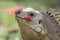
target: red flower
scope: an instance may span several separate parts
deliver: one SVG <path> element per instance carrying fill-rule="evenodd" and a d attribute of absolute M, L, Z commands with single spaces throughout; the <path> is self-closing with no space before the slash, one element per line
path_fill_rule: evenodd
<path fill-rule="evenodd" d="M 12 9 L 7 9 L 8 12 L 12 14 L 16 14 L 16 12 L 22 10 L 23 8 L 21 6 L 20 8 Z"/>
<path fill-rule="evenodd" d="M 23 18 L 26 20 L 24 21 L 31 21 L 31 19 L 32 18 L 28 17 Z"/>

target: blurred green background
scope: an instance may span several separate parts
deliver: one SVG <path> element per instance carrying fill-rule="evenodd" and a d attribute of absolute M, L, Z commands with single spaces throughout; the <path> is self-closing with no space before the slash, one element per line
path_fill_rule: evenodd
<path fill-rule="evenodd" d="M 34 8 L 38 10 L 42 8 L 46 8 L 44 7 L 48 8 L 49 7 L 54 8 L 58 8 L 58 10 L 60 6 L 59 3 L 60 5 L 60 0 L 0 0 L 0 40 L 22 40 L 20 32 L 13 33 L 7 32 L 10 30 L 15 29 L 19 30 L 18 25 L 14 17 L 14 15 L 9 14 L 7 11 L 8 8 L 16 8 L 22 6 L 25 8 L 30 7 Z"/>

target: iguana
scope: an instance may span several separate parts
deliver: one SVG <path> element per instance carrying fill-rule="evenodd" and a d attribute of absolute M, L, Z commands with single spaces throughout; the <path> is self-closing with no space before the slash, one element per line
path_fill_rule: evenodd
<path fill-rule="evenodd" d="M 14 14 L 15 14 L 15 17 L 18 23 L 19 27 L 20 28 L 23 40 L 60 40 L 60 35 L 59 37 L 60 33 L 59 34 L 60 31 L 60 26 L 55 23 L 57 22 L 53 21 L 53 19 L 47 14 L 49 14 L 46 10 L 46 13 L 43 13 L 32 8 L 18 8 L 14 10 L 9 11 Z"/>

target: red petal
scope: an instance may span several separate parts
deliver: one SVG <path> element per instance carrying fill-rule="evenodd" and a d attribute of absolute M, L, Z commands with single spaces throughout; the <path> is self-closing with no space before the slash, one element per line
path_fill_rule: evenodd
<path fill-rule="evenodd" d="M 11 9 L 6 10 L 11 14 L 15 14 L 15 10 Z"/>
<path fill-rule="evenodd" d="M 15 12 L 23 10 L 22 9 L 22 7 L 18 8 L 17 9 L 16 7 Z"/>
<path fill-rule="evenodd" d="M 25 17 L 26 22 L 27 21 L 31 21 L 31 18 L 29 17 Z"/>
<path fill-rule="evenodd" d="M 16 12 L 22 10 L 22 7 L 18 8 L 17 8 L 13 10 L 14 9 L 8 9 L 7 11 L 12 14 L 16 14 Z"/>

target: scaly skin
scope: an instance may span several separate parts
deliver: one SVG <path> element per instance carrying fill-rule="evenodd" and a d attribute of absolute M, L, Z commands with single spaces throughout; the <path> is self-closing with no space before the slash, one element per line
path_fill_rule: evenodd
<path fill-rule="evenodd" d="M 41 34 L 40 32 L 36 32 L 36 31 L 29 27 L 30 26 L 25 24 L 21 21 L 20 20 L 19 18 L 16 18 L 18 22 L 20 30 L 21 30 L 21 32 L 23 40 L 43 40 L 46 36 Z"/>
<path fill-rule="evenodd" d="M 49 10 L 47 11 L 49 16 L 56 22 L 56 24 L 60 25 L 60 12 L 59 12 L 54 9 L 50 8 L 51 9 L 47 9 Z"/>
<path fill-rule="evenodd" d="M 21 31 L 22 36 L 23 40 L 60 40 L 60 36 L 59 35 L 60 35 L 60 26 L 57 25 L 56 22 L 47 13 L 43 13 L 43 14 L 39 12 L 35 11 L 33 12 L 34 11 L 29 9 L 28 10 L 23 10 L 23 12 L 21 12 L 21 13 L 19 12 L 15 17 L 18 23 L 19 27 Z M 24 20 L 23 18 L 27 16 L 30 16 L 31 17 L 32 18 L 32 21 L 30 21 L 28 22 Z M 31 17 L 31 15 L 28 15 L 30 12 L 33 12 L 34 14 L 37 14 Z M 28 10 L 30 10 L 29 12 Z M 28 11 L 28 12 L 27 11 Z M 37 13 L 36 12 L 37 12 Z M 20 13 L 20 14 L 19 13 Z M 38 29 L 37 28 L 38 28 Z M 37 30 L 36 30 L 37 29 Z"/>

